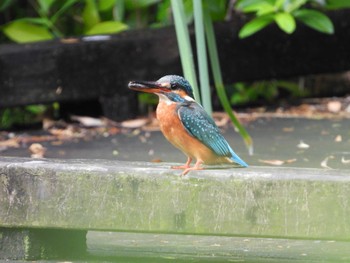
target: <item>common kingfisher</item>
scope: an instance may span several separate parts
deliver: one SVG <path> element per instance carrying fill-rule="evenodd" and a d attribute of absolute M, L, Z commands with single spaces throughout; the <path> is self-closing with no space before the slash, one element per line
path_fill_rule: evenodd
<path fill-rule="evenodd" d="M 187 161 L 184 165 L 170 167 L 174 169 L 184 169 L 182 175 L 186 175 L 191 170 L 202 170 L 201 164 L 206 164 L 210 165 L 215 164 L 235 164 L 244 167 L 248 166 L 232 149 L 221 133 L 214 121 L 207 113 L 200 104 L 195 101 L 192 88 L 188 81 L 181 76 L 173 75 L 167 75 L 156 81 L 131 81 L 128 86 L 130 89 L 155 94 L 159 96 L 159 102 L 156 111 L 156 116 L 159 122 L 160 128 L 167 140 L 180 150 L 188 157 Z M 190 165 L 193 159 L 197 159 L 195 164 L 192 168 Z"/>

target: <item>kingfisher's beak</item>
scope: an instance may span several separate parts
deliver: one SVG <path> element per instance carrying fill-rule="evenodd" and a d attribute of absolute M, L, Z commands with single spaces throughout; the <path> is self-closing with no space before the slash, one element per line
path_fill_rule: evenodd
<path fill-rule="evenodd" d="M 162 83 L 150 81 L 130 81 L 128 85 L 128 86 L 130 89 L 144 92 L 151 93 L 169 92 L 171 91 L 170 87 L 170 83 Z"/>

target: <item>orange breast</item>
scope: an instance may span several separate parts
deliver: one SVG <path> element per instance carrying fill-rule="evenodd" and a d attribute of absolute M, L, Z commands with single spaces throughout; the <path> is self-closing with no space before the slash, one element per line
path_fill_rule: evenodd
<path fill-rule="evenodd" d="M 193 159 L 200 160 L 206 164 L 211 164 L 228 163 L 232 162 L 229 158 L 225 157 L 218 156 L 210 149 L 202 143 L 197 139 L 190 135 L 182 124 L 176 112 L 176 103 L 168 104 L 164 102 L 160 101 L 157 108 L 157 118 L 160 124 L 160 128 L 166 139 L 183 152 L 189 157 Z"/>

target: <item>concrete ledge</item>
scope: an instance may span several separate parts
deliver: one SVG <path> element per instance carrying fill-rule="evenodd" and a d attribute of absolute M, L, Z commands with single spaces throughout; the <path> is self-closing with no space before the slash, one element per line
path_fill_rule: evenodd
<path fill-rule="evenodd" d="M 0 157 L 0 226 L 12 228 L 56 228 L 86 230 L 110 230 L 114 231 L 175 233 L 288 238 L 350 240 L 350 207 L 349 203 L 350 191 L 350 176 L 348 170 L 332 170 L 262 167 L 252 167 L 245 169 L 229 169 L 196 171 L 183 178 L 179 177 L 180 172 L 168 169 L 169 164 L 140 163 L 94 160 L 40 160 Z"/>
<path fill-rule="evenodd" d="M 73 259 L 85 257 L 87 250 L 86 241 L 86 231 L 78 230 L 46 229 L 32 229 L 10 228 L 6 228 L 0 227 L 0 261 L 4 259 L 6 260 L 29 260 L 61 258 L 68 258 Z"/>
<path fill-rule="evenodd" d="M 109 259 L 109 262 L 151 262 L 149 263 L 160 262 L 227 262 L 282 263 L 301 262 L 305 263 L 336 262 L 350 262 L 350 255 L 349 242 L 336 241 L 330 240 L 308 240 L 286 239 L 262 238 L 233 237 L 221 236 L 188 235 L 160 234 L 96 232 L 90 231 L 87 236 L 88 254 L 97 258 L 101 261 L 107 262 L 101 259 Z"/>

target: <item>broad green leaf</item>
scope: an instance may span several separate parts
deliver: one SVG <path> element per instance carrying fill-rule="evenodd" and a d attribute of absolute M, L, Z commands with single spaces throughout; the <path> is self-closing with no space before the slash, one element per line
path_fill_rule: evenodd
<path fill-rule="evenodd" d="M 291 14 L 283 12 L 279 13 L 277 13 L 274 18 L 276 22 L 280 29 L 289 34 L 293 33 L 294 32 L 296 27 L 296 23 L 294 18 Z"/>
<path fill-rule="evenodd" d="M 60 37 L 62 36 L 62 33 L 57 30 L 57 28 L 55 28 L 51 20 L 45 16 L 41 17 L 26 17 L 15 20 L 18 21 L 23 21 L 28 23 L 29 24 L 38 25 L 42 26 L 48 30 L 53 36 Z"/>
<path fill-rule="evenodd" d="M 256 14 L 257 16 L 261 16 L 276 12 L 276 8 L 272 5 L 268 4 L 264 6 L 259 10 L 258 11 Z"/>
<path fill-rule="evenodd" d="M 283 6 L 283 4 L 287 1 L 283 0 L 276 0 L 274 5 L 277 9 L 281 10 Z"/>
<path fill-rule="evenodd" d="M 53 38 L 52 34 L 50 33 L 48 29 L 42 26 L 32 24 L 25 21 L 15 21 L 3 27 L 3 31 L 6 36 L 12 40 L 18 43 L 22 43 L 40 41 L 48 40 Z"/>
<path fill-rule="evenodd" d="M 257 4 L 266 3 L 271 4 L 269 5 L 273 5 L 275 3 L 274 0 L 239 0 L 241 1 L 237 1 L 236 6 L 236 8 L 242 10 L 247 7 L 250 6 Z"/>
<path fill-rule="evenodd" d="M 263 15 L 265 14 L 274 12 L 276 10 L 274 6 L 268 3 L 264 2 L 260 2 L 260 3 L 253 4 L 246 7 L 241 10 L 246 13 L 253 12 L 257 12 L 257 15 Z"/>
<path fill-rule="evenodd" d="M 26 23 L 31 24 L 42 25 L 48 28 L 50 24 L 50 22 L 47 18 L 35 17 L 25 17 L 23 18 L 17 19 L 16 21 L 28 22 Z"/>
<path fill-rule="evenodd" d="M 332 34 L 334 33 L 334 27 L 332 21 L 324 14 L 318 11 L 314 10 L 304 9 L 300 9 L 302 10 L 298 10 L 293 13 L 296 19 L 300 20 L 301 22 L 314 29 L 323 33 Z"/>
<path fill-rule="evenodd" d="M 331 9 L 335 9 L 350 8 L 350 0 L 328 0 L 326 4 L 326 8 Z"/>
<path fill-rule="evenodd" d="M 49 10 L 51 6 L 55 1 L 56 0 L 38 0 L 39 7 L 40 9 L 40 13 L 42 13 L 47 16 L 49 12 Z"/>
<path fill-rule="evenodd" d="M 121 2 L 120 0 L 99 0 L 98 3 L 98 10 L 101 11 L 106 11 L 112 9 L 116 3 L 116 1 Z"/>
<path fill-rule="evenodd" d="M 106 21 L 97 24 L 91 28 L 91 29 L 86 32 L 86 35 L 91 35 L 106 34 L 117 33 L 125 30 L 129 27 L 125 24 L 118 21 Z"/>
<path fill-rule="evenodd" d="M 96 1 L 94 0 L 85 0 L 85 6 L 82 15 L 82 17 L 84 21 L 85 28 L 88 30 L 90 29 L 100 22 L 100 17 L 97 8 Z"/>
<path fill-rule="evenodd" d="M 252 35 L 253 34 L 262 29 L 273 22 L 273 16 L 269 15 L 265 16 L 258 17 L 245 24 L 242 28 L 239 33 L 239 37 L 241 38 L 245 38 Z"/>

